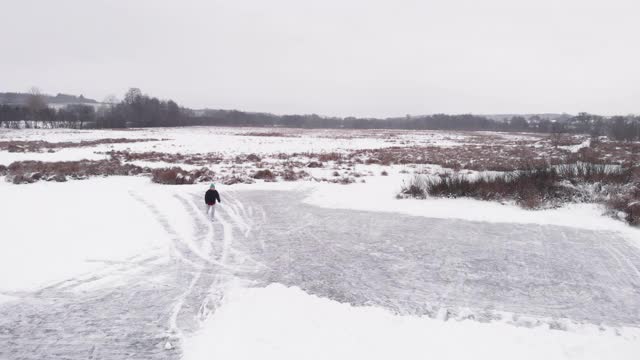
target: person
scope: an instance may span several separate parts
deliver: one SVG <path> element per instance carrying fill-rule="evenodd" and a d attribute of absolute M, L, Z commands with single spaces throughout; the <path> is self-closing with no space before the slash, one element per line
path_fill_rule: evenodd
<path fill-rule="evenodd" d="M 205 196 L 205 202 L 207 206 L 207 214 L 210 218 L 212 220 L 214 219 L 216 202 L 221 203 L 220 197 L 218 192 L 215 188 L 215 184 L 211 184 L 209 189 L 206 191 Z"/>

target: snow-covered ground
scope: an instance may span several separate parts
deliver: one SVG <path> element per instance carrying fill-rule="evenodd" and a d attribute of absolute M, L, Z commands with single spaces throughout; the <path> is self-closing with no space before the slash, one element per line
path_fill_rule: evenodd
<path fill-rule="evenodd" d="M 239 154 L 317 153 L 363 149 L 375 149 L 393 146 L 438 146 L 443 147 L 462 146 L 476 139 L 469 133 L 456 133 L 440 131 L 428 131 L 340 130 L 316 130 L 208 127 L 191 127 L 187 128 L 160 128 L 120 130 L 21 129 L 0 129 L 0 141 L 28 141 L 45 140 L 49 142 L 62 142 L 67 141 L 78 142 L 109 138 L 140 139 L 158 139 L 151 142 L 98 145 L 89 149 L 60 149 L 53 153 L 35 153 L 28 155 L 17 153 L 0 152 L 0 164 L 7 165 L 12 162 L 29 158 L 44 161 L 55 161 L 105 158 L 100 153 L 112 150 L 129 150 L 135 152 L 151 151 L 188 154 L 199 153 L 219 153 L 231 156 Z M 537 137 L 530 136 L 490 133 L 483 133 L 487 136 L 492 136 L 505 141 L 537 141 Z M 279 134 L 284 136 L 260 136 L 269 133 Z"/>
<path fill-rule="evenodd" d="M 93 153 L 112 150 L 153 151 L 185 154 L 214 152 L 229 155 L 252 153 L 262 154 L 308 152 L 328 152 L 340 150 L 379 148 L 390 145 L 389 140 L 381 137 L 347 137 L 343 132 L 329 131 L 311 131 L 307 134 L 285 129 L 278 129 L 289 136 L 284 137 L 270 136 L 252 136 L 246 134 L 263 133 L 265 129 L 253 128 L 235 128 L 195 127 L 191 128 L 150 129 L 122 131 L 98 130 L 76 130 L 60 129 L 46 130 L 28 129 L 20 130 L 0 129 L 0 140 L 17 140 L 28 141 L 45 139 L 50 142 L 93 140 L 106 138 L 147 139 L 165 139 L 167 140 L 148 143 L 132 143 L 101 145 L 88 150 L 63 149 L 54 154 L 36 154 L 35 159 L 46 161 L 63 160 L 78 160 L 88 156 L 94 157 Z M 26 158 L 22 153 L 0 153 L 0 164 L 5 164 Z M 434 131 L 434 136 L 424 137 L 423 141 L 429 141 L 435 144 L 445 140 L 446 136 L 440 136 Z"/>
<path fill-rule="evenodd" d="M 498 322 L 488 324 L 470 320 L 456 320 L 446 321 L 424 317 L 398 316 L 377 307 L 354 307 L 334 301 L 309 295 L 299 289 L 275 284 L 262 288 L 235 289 L 227 294 L 222 306 L 205 324 L 204 330 L 186 342 L 184 360 L 242 359 L 493 359 L 636 359 L 639 353 L 638 333 L 621 335 L 610 331 L 601 331 L 596 328 L 583 329 L 579 332 L 551 330 L 547 327 L 532 328 L 518 327 Z"/>
<path fill-rule="evenodd" d="M 108 177 L 62 183 L 40 182 L 28 185 L 0 184 L 0 359 L 111 359 L 132 358 L 237 359 L 401 358 L 554 359 L 636 359 L 640 349 L 640 231 L 608 217 L 596 205 L 572 205 L 553 210 L 527 211 L 512 205 L 465 199 L 396 200 L 399 187 L 417 171 L 442 172 L 438 166 L 357 164 L 351 171 L 363 173 L 366 182 L 344 185 L 309 181 L 218 185 L 223 200 L 213 224 L 206 219 L 201 201 L 206 185 L 167 186 L 153 184 L 147 177 Z M 0 153 L 0 165 L 19 159 L 64 160 L 98 157 L 108 149 L 191 153 L 220 151 L 228 154 L 321 152 L 421 144 L 460 146 L 477 135 L 436 132 L 409 133 L 312 131 L 276 129 L 287 136 L 251 136 L 265 129 L 194 128 L 123 131 L 0 130 L 0 140 L 80 141 L 107 138 L 150 138 L 171 140 L 64 149 L 51 153 Z M 306 169 L 320 177 L 334 169 Z M 534 140 L 526 135 L 487 135 Z"/>
<path fill-rule="evenodd" d="M 79 273 L 101 269 L 107 264 L 126 261 L 142 254 L 162 253 L 167 255 L 167 234 L 159 228 L 153 215 L 131 197 L 129 192 L 142 186 L 149 186 L 145 178 L 104 178 L 87 181 L 77 181 L 54 185 L 43 182 L 26 186 L 15 186 L 0 180 L 0 211 L 2 242 L 3 249 L 0 254 L 0 292 L 33 291 L 75 276 Z"/>

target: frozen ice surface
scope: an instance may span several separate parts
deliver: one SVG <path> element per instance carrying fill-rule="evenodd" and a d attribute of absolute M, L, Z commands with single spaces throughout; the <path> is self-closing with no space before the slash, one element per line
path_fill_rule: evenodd
<path fill-rule="evenodd" d="M 207 222 L 201 206 L 201 193 L 169 192 L 176 206 L 162 205 L 159 194 L 137 189 L 131 195 L 152 213 L 171 238 L 171 257 L 141 256 L 117 263 L 94 275 L 73 278 L 35 291 L 7 294 L 21 299 L 0 304 L 0 359 L 120 359 L 129 357 L 151 359 L 179 358 L 182 353 L 182 340 L 199 328 L 201 322 L 216 308 L 230 282 L 258 287 L 276 283 L 298 287 L 309 293 L 344 303 L 379 307 L 398 314 L 472 318 L 481 321 L 492 321 L 505 312 L 541 319 L 558 328 L 565 321 L 611 326 L 640 327 L 640 252 L 616 233 L 547 225 L 479 222 L 456 219 L 436 219 L 398 214 L 321 208 L 302 203 L 304 193 L 289 191 L 226 191 L 215 222 Z M 106 276 L 114 276 L 126 274 L 108 286 L 91 286 Z M 180 220 L 178 214 L 187 214 L 191 224 Z M 168 341 L 173 345 L 168 351 L 165 347 Z"/>
<path fill-rule="evenodd" d="M 499 310 L 544 317 L 568 318 L 574 321 L 614 325 L 640 325 L 640 251 L 615 233 L 547 225 L 486 223 L 452 219 L 435 219 L 394 214 L 319 208 L 300 204 L 299 198 L 284 192 L 248 192 L 237 194 L 242 201 L 266 204 L 267 218 L 257 232 L 253 250 L 271 270 L 263 275 L 268 281 L 298 286 L 310 293 L 357 305 L 378 305 L 402 314 L 433 315 L 441 307 Z"/>

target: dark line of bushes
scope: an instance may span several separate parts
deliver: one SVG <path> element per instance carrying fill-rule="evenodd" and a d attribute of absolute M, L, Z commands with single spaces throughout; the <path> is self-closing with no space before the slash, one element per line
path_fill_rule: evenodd
<path fill-rule="evenodd" d="M 437 177 L 417 176 L 403 186 L 400 197 L 425 198 L 429 196 L 454 198 L 461 197 L 498 201 L 510 200 L 525 208 L 534 209 L 557 206 L 571 202 L 595 202 L 604 203 L 612 210 L 624 212 L 627 221 L 632 224 L 640 224 L 640 167 L 624 168 L 616 166 L 597 164 L 578 163 L 562 165 L 541 167 L 495 175 L 482 175 L 474 179 L 460 175 L 448 175 Z"/>
<path fill-rule="evenodd" d="M 14 162 L 7 167 L 0 165 L 0 176 L 6 176 L 6 181 L 16 184 L 27 184 L 39 181 L 50 181 L 63 182 L 69 179 L 84 179 L 96 176 L 133 176 L 143 174 L 150 174 L 152 181 L 156 183 L 178 185 L 202 182 L 209 182 L 214 180 L 214 173 L 207 168 L 188 171 L 178 167 L 153 169 L 125 163 L 115 159 L 108 160 L 87 160 L 52 162 L 30 161 L 20 161 Z"/>
<path fill-rule="evenodd" d="M 102 160 L 94 161 L 90 160 L 70 161 L 52 162 L 32 161 L 20 161 L 14 162 L 7 167 L 5 171 L 7 181 L 17 184 L 32 183 L 40 180 L 63 182 L 69 179 L 84 179 L 93 176 L 124 176 L 137 175 L 146 171 L 137 165 L 128 164 L 123 164 L 119 161 L 115 160 Z"/>

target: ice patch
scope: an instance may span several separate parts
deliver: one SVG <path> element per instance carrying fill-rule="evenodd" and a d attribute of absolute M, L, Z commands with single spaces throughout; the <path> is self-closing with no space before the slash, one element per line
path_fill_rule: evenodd
<path fill-rule="evenodd" d="M 310 195 L 303 201 L 307 204 L 326 208 L 347 209 L 366 211 L 393 212 L 416 216 L 445 219 L 458 219 L 497 223 L 517 223 L 564 226 L 583 229 L 620 232 L 636 246 L 640 247 L 640 229 L 629 226 L 623 222 L 603 215 L 605 208 L 596 204 L 569 204 L 557 209 L 541 210 L 526 210 L 515 205 L 489 201 L 484 201 L 467 198 L 450 199 L 442 198 L 429 198 L 425 200 L 413 199 L 397 199 L 396 196 L 400 191 L 403 181 L 407 181 L 413 175 L 405 175 L 391 172 L 389 176 L 368 178 L 367 182 L 347 185 L 320 183 L 307 185 Z"/>

